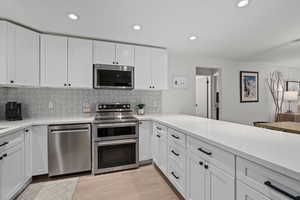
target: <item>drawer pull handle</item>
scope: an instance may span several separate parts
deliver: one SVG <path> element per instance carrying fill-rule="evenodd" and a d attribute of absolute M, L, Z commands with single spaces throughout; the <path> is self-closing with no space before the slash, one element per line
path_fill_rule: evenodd
<path fill-rule="evenodd" d="M 5 153 L 4 155 L 3 153 L 3 158 L 7 157 L 7 153 Z"/>
<path fill-rule="evenodd" d="M 174 174 L 176 173 L 172 172 L 171 173 L 174 177 L 175 179 L 179 179 L 179 177 Z"/>
<path fill-rule="evenodd" d="M 288 197 L 293 200 L 300 200 L 300 196 L 294 196 L 283 190 L 273 185 L 272 184 L 270 181 L 266 181 L 264 184 L 274 190 L 277 191 L 277 192 L 282 194 Z"/>
<path fill-rule="evenodd" d="M 176 139 L 180 139 L 180 137 L 172 134 L 172 137 Z"/>
<path fill-rule="evenodd" d="M 0 147 L 4 146 L 8 144 L 8 142 L 5 142 L 1 144 Z"/>
<path fill-rule="evenodd" d="M 162 129 L 163 128 L 157 127 L 156 128 L 156 129 L 161 131 Z"/>
<path fill-rule="evenodd" d="M 207 155 L 211 156 L 212 154 L 212 152 L 205 151 L 204 149 L 200 148 L 198 148 L 199 151 Z"/>
<path fill-rule="evenodd" d="M 159 138 L 162 136 L 159 135 L 155 135 Z"/>
<path fill-rule="evenodd" d="M 179 156 L 181 154 L 176 153 L 173 149 L 171 152 L 176 156 Z"/>

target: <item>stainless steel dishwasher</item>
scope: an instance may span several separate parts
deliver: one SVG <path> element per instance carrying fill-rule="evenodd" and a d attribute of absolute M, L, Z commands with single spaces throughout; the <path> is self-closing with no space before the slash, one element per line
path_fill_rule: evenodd
<path fill-rule="evenodd" d="M 49 176 L 54 176 L 74 173 L 87 171 L 91 171 L 91 128 L 90 124 L 73 124 L 71 125 L 50 125 L 48 129 L 48 164 Z"/>

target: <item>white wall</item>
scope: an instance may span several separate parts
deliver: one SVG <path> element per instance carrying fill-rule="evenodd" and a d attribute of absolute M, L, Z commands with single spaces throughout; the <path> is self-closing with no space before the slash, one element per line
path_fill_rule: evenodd
<path fill-rule="evenodd" d="M 220 98 L 221 102 L 220 107 L 220 119 L 223 120 L 246 124 L 251 124 L 255 121 L 269 121 L 273 119 L 273 112 L 272 107 L 273 103 L 269 92 L 266 86 L 265 81 L 270 72 L 277 70 L 282 71 L 287 79 L 294 80 L 300 79 L 300 69 L 277 66 L 271 64 L 239 63 L 224 60 L 212 59 L 204 59 L 200 57 L 189 56 L 185 56 L 170 54 L 169 57 L 169 90 L 163 91 L 162 94 L 162 109 L 163 113 L 176 113 L 195 114 L 195 71 L 197 66 L 202 67 L 217 68 L 221 69 L 221 89 Z M 239 90 L 239 75 L 240 71 L 259 71 L 259 93 L 260 98 L 258 103 L 240 103 Z M 176 89 L 172 88 L 172 79 L 177 76 L 182 76 L 187 78 L 187 89 Z"/>

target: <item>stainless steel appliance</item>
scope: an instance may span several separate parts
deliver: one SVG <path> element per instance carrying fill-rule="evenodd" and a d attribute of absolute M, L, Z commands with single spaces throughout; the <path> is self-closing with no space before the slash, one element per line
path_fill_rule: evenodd
<path fill-rule="evenodd" d="M 130 90 L 134 89 L 134 67 L 130 66 L 120 66 L 112 65 L 94 64 L 94 88 L 97 89 L 126 89 Z"/>
<path fill-rule="evenodd" d="M 22 119 L 22 114 L 21 103 L 15 102 L 7 102 L 5 106 L 5 114 L 6 120 L 11 121 L 23 120 Z"/>
<path fill-rule="evenodd" d="M 138 124 L 138 120 L 133 116 L 133 112 L 131 108 L 130 104 L 98 104 L 96 110 L 97 114 L 93 123 L 92 133 L 93 137 L 93 174 L 97 174 L 133 168 L 137 168 L 139 166 L 138 161 L 139 143 Z"/>
<path fill-rule="evenodd" d="M 71 125 L 53 125 L 49 126 L 48 131 L 48 160 L 49 176 L 54 176 L 73 173 L 82 172 L 91 170 L 91 128 L 90 124 L 75 124 Z"/>

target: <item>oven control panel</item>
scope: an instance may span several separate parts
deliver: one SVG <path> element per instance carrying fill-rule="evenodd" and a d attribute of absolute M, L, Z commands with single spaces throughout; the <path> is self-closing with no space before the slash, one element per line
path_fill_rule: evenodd
<path fill-rule="evenodd" d="M 103 111 L 126 111 L 131 110 L 131 105 L 129 104 L 121 104 L 117 103 L 115 104 L 98 104 L 96 108 L 96 111 L 100 112 Z"/>

